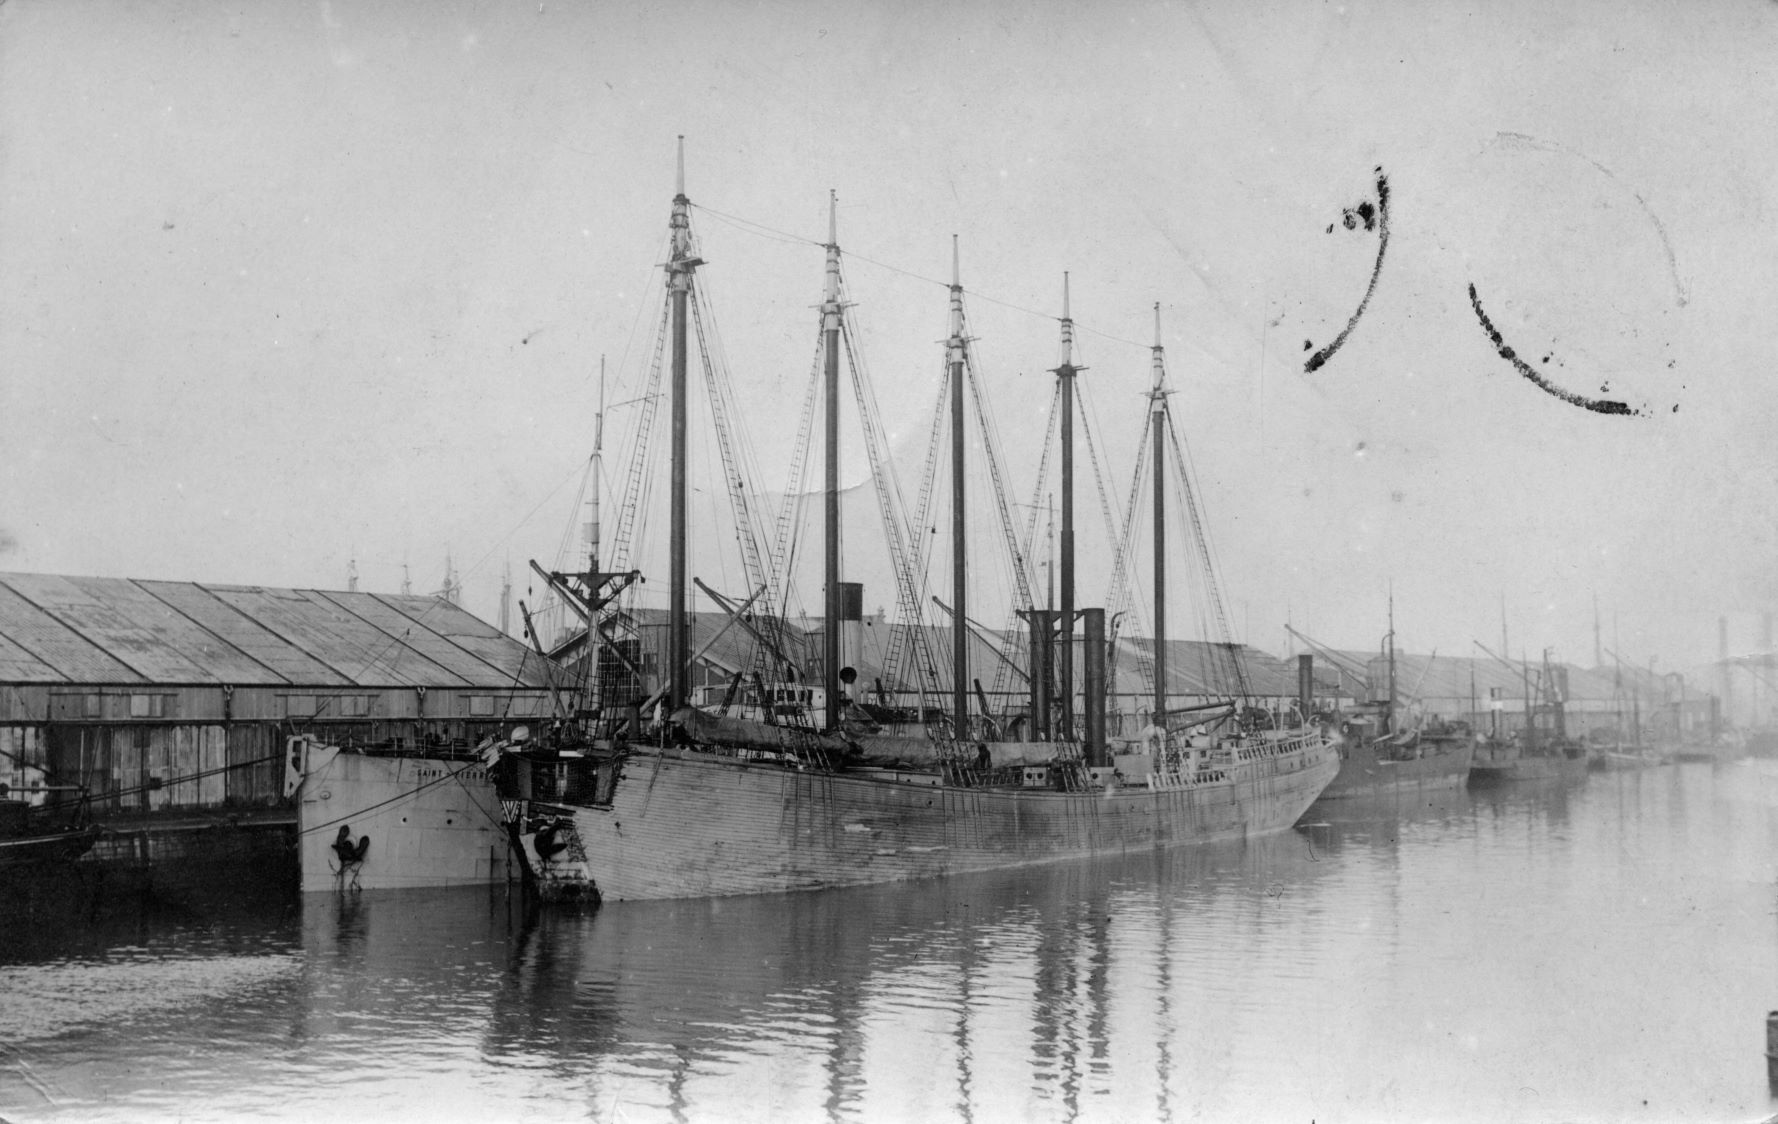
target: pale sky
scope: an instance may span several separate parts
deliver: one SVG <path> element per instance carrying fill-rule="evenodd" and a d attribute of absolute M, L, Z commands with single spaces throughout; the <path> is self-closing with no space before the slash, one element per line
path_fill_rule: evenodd
<path fill-rule="evenodd" d="M 0 18 L 0 569 L 342 589 L 352 559 L 366 589 L 438 589 L 450 551 L 472 612 L 495 618 L 502 566 L 557 558 L 591 444 L 602 353 L 612 402 L 635 396 L 653 344 L 677 135 L 683 134 L 706 286 L 766 486 L 781 488 L 814 343 L 830 188 L 870 367 L 908 491 L 916 484 L 941 363 L 951 234 L 957 234 L 980 373 L 1005 445 L 1014 501 L 1028 503 L 1049 406 L 1063 270 L 1070 271 L 1085 388 L 1118 504 L 1128 489 L 1159 301 L 1174 412 L 1192 454 L 1236 636 L 1281 653 L 1285 616 L 1336 647 L 1375 648 L 1393 586 L 1401 644 L 1458 656 L 1498 640 L 1504 598 L 1513 646 L 1590 664 L 1595 597 L 1609 647 L 1667 670 L 1714 657 L 1719 614 L 1744 652 L 1778 599 L 1778 430 L 1769 321 L 1778 287 L 1778 4 L 1016 4 L 62 3 L 10 0 Z M 1376 194 L 1377 168 L 1388 182 L 1388 248 L 1365 310 L 1324 366 L 1303 368 L 1349 324 L 1376 266 L 1379 232 L 1341 217 Z M 1081 604 L 1103 603 L 1109 551 L 1083 464 Z M 1639 416 L 1602 416 L 1534 385 L 1488 339 L 1477 306 L 1516 355 L 1562 394 L 1628 402 Z M 854 535 L 846 557 L 862 573 L 882 550 Z M 866 605 L 894 602 L 873 575 Z M 847 482 L 866 479 L 854 439 Z"/>

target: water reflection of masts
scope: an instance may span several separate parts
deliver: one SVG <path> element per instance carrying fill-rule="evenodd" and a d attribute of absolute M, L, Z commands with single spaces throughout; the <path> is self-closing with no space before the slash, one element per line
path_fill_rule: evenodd
<path fill-rule="evenodd" d="M 1047 1058 L 1056 1065 L 1065 1120 L 1080 1117 L 1083 1051 L 1095 1067 L 1108 1063 L 1109 900 L 1107 895 L 1088 869 L 1073 872 L 1065 902 L 1059 906 L 1053 923 L 1036 918 L 1037 943 L 1034 955 L 1035 1032 L 1032 1039 L 1033 1070 L 1042 1073 Z M 1086 1032 L 1084 1043 L 1076 1027 L 1084 1019 Z M 1076 892 L 1085 880 L 1088 893 Z M 1084 950 L 1087 970 L 1081 971 Z M 1071 910 L 1086 912 L 1070 918 Z"/>
<path fill-rule="evenodd" d="M 961 935 L 959 954 L 960 987 L 957 1026 L 953 1035 L 958 1051 L 958 1082 L 960 1118 L 968 1123 L 973 1121 L 973 1086 L 971 1038 L 969 1031 L 969 1019 L 973 1000 L 972 987 L 976 934 L 975 926 L 971 924 Z"/>
<path fill-rule="evenodd" d="M 1046 1057 L 1059 1067 L 1075 1054 L 1074 1043 L 1068 1039 L 1068 1020 L 1064 1017 L 1062 997 L 1073 992 L 1073 958 L 1066 944 L 1067 927 L 1060 916 L 1054 924 L 1045 924 L 1041 914 L 1037 919 L 1037 943 L 1034 953 L 1033 987 L 1035 1032 L 1032 1037 L 1032 1069 L 1039 1075 L 1045 1069 Z M 1063 1098 L 1073 1116 L 1077 1101 L 1071 1075 L 1065 1075 L 1062 1084 Z"/>
<path fill-rule="evenodd" d="M 1089 960 L 1086 1000 L 1087 1008 L 1087 1042 L 1093 1064 L 1097 1069 L 1109 1066 L 1107 999 L 1110 953 L 1109 943 L 1110 913 L 1109 895 L 1103 895 L 1087 917 Z M 1071 1106 L 1071 1114 L 1077 1107 Z"/>
<path fill-rule="evenodd" d="M 1158 990 L 1158 1025 L 1156 1029 L 1157 1053 L 1157 1118 L 1163 1121 L 1171 1121 L 1170 1087 L 1172 1060 L 1170 1045 L 1174 1033 L 1170 1010 L 1173 896 L 1170 889 L 1169 866 L 1166 856 L 1162 854 L 1153 883 L 1157 897 L 1159 936 L 1156 975 Z"/>
<path fill-rule="evenodd" d="M 833 1027 L 828 1054 L 828 1095 L 824 1108 L 829 1120 L 838 1120 L 845 1107 L 858 1101 L 865 1086 L 863 1071 L 865 1039 L 862 1029 L 862 1012 L 866 1001 L 860 990 L 848 977 L 837 977 L 826 990 L 829 1013 Z"/>

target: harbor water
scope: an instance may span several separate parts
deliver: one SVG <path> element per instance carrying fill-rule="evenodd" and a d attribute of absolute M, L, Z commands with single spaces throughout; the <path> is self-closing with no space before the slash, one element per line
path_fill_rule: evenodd
<path fill-rule="evenodd" d="M 1296 830 L 1241 844 L 868 889 L 707 901 L 624 903 L 585 913 L 529 909 L 504 889 L 248 895 L 230 891 L 86 901 L 6 931 L 0 950 L 0 1117 L 8 1121 L 474 1120 L 478 1121 L 1131 1120 L 1390 1121 L 1761 1120 L 1778 1111 L 1766 1084 L 1765 1014 L 1778 1005 L 1778 762 L 1754 761 L 1592 774 L 1585 779 L 1316 806 Z"/>

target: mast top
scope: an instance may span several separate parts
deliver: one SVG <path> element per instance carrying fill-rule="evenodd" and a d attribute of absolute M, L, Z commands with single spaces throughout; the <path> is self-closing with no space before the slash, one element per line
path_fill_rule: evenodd
<path fill-rule="evenodd" d="M 958 241 L 958 235 L 953 233 L 953 276 L 951 288 L 956 291 L 961 289 Z"/>
<path fill-rule="evenodd" d="M 1155 331 L 1155 343 L 1151 349 L 1152 354 L 1153 386 L 1150 393 L 1151 403 L 1151 413 L 1158 414 L 1164 411 L 1167 392 L 1164 388 L 1165 382 L 1164 350 L 1161 343 L 1160 328 L 1160 306 L 1158 300 L 1154 305 Z"/>
<path fill-rule="evenodd" d="M 1067 377 L 1085 369 L 1074 364 L 1073 359 L 1073 323 L 1070 311 L 1069 271 L 1064 271 L 1063 280 L 1063 311 L 1060 319 L 1061 335 L 1061 356 L 1059 366 L 1052 371 L 1060 376 Z"/>
<path fill-rule="evenodd" d="M 839 328 L 838 316 L 841 310 L 840 297 L 840 281 L 839 248 L 837 241 L 837 193 L 830 189 L 830 218 L 829 241 L 826 245 L 826 282 L 823 311 L 827 318 L 824 322 L 824 331 Z"/>
<path fill-rule="evenodd" d="M 679 135 L 677 147 L 676 183 L 677 193 L 673 200 L 670 221 L 671 241 L 670 260 L 664 265 L 670 277 L 673 292 L 688 292 L 692 272 L 704 261 L 694 255 L 689 218 L 690 203 L 685 191 L 684 136 Z"/>

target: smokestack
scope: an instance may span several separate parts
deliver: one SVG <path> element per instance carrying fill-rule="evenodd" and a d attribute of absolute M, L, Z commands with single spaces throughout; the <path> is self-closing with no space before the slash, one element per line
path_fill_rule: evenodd
<path fill-rule="evenodd" d="M 1029 658 L 1031 719 L 1029 733 L 1030 739 L 1040 741 L 1049 739 L 1050 699 L 1050 659 L 1052 639 L 1052 612 L 1040 609 L 1033 609 L 1024 612 L 1029 624 L 1030 635 Z"/>
<path fill-rule="evenodd" d="M 1103 608 L 1077 609 L 1083 625 L 1084 663 L 1084 695 L 1083 716 L 1085 721 L 1086 761 L 1090 767 L 1108 764 L 1106 741 L 1106 698 L 1107 694 L 1105 612 Z"/>
<path fill-rule="evenodd" d="M 1298 672 L 1298 707 L 1303 723 L 1307 724 L 1310 717 L 1314 712 L 1313 685 L 1313 654 L 1304 653 L 1297 656 Z"/>
<path fill-rule="evenodd" d="M 863 653 L 863 583 L 841 581 L 838 585 L 840 618 L 838 622 L 840 641 L 841 680 L 848 684 L 855 679 Z M 854 674 L 849 677 L 844 675 L 844 669 L 851 669 Z"/>

